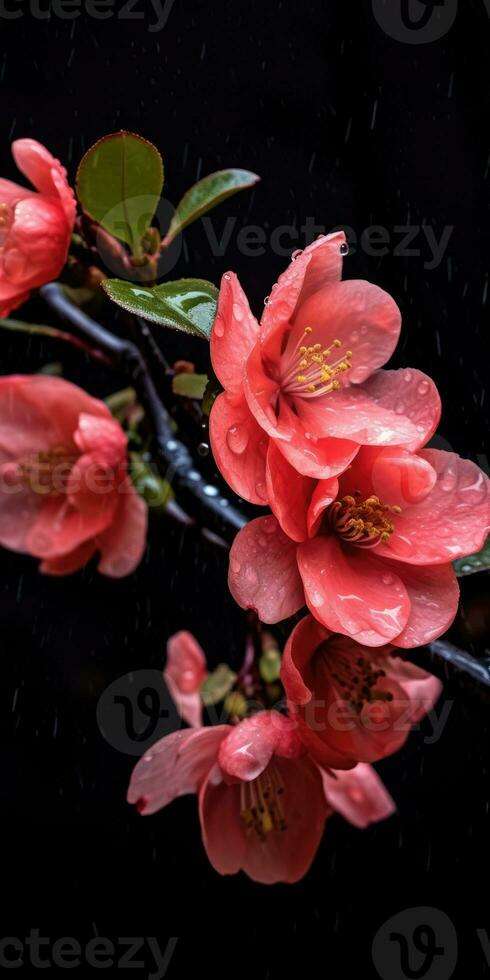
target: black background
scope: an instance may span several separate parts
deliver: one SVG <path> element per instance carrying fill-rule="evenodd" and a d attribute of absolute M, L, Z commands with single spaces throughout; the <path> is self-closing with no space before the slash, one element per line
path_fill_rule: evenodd
<path fill-rule="evenodd" d="M 23 2 L 20 20 L 0 19 L 2 56 L 1 173 L 16 179 L 8 143 L 17 137 L 36 137 L 67 165 L 71 179 L 82 154 L 99 136 L 125 127 L 158 144 L 166 162 L 166 195 L 174 204 L 196 177 L 227 165 L 247 167 L 263 177 L 255 191 L 232 199 L 215 212 L 212 225 L 219 237 L 229 214 L 238 218 L 225 256 L 213 255 L 201 223 L 190 228 L 173 277 L 196 275 L 217 282 L 226 268 L 237 270 L 257 314 L 286 260 L 268 245 L 263 257 L 240 255 L 235 234 L 249 223 L 271 232 L 281 224 L 302 225 L 309 216 L 325 227 L 350 226 L 359 235 L 373 223 L 388 228 L 392 244 L 386 257 L 375 257 L 358 248 L 345 262 L 346 277 L 365 277 L 390 290 L 403 310 L 404 332 L 392 364 L 418 367 L 435 377 L 445 404 L 439 444 L 477 460 L 486 470 L 488 319 L 486 296 L 488 245 L 488 17 L 483 0 L 464 0 L 452 29 L 433 45 L 406 45 L 388 37 L 375 20 L 369 0 L 292 2 L 176 0 L 163 32 L 149 32 L 155 16 L 146 2 L 144 20 L 37 20 Z M 447 677 L 446 698 L 454 701 L 442 739 L 432 746 L 415 732 L 403 752 L 379 767 L 400 809 L 392 820 L 361 833 L 334 818 L 329 825 L 312 871 L 300 885 L 264 888 L 241 876 L 221 879 L 208 864 L 199 840 L 195 800 L 187 797 L 154 817 L 142 820 L 123 802 L 133 759 L 108 745 L 97 728 L 95 705 L 109 683 L 132 669 L 162 666 L 167 637 L 179 627 L 193 630 L 214 662 L 240 663 L 245 622 L 226 591 L 226 555 L 164 519 L 153 521 L 147 558 L 135 575 L 119 583 L 97 577 L 91 569 L 66 580 L 42 579 L 33 560 L 1 552 L 2 741 L 1 765 L 3 935 L 23 937 L 38 926 L 49 939 L 136 936 L 181 937 L 168 976 L 188 976 L 192 965 L 203 975 L 277 977 L 294 970 L 306 976 L 376 976 L 371 957 L 372 937 L 387 918 L 411 906 L 434 906 L 448 913 L 457 931 L 460 951 L 456 976 L 483 976 L 486 962 L 475 930 L 490 927 L 487 902 L 488 778 L 488 700 L 453 675 Z M 101 396 L 125 384 L 57 346 L 4 335 L 1 371 L 32 372 L 48 361 L 63 359 L 65 375 Z M 403 226 L 431 225 L 438 239 L 447 225 L 453 229 L 447 252 L 437 269 L 426 269 L 431 250 L 407 258 L 393 253 Z M 190 357 L 205 371 L 207 352 L 199 341 L 164 339 L 170 354 Z M 486 585 L 480 576 L 465 585 L 466 615 L 485 615 Z M 468 647 L 468 625 L 460 616 L 454 637 Z"/>

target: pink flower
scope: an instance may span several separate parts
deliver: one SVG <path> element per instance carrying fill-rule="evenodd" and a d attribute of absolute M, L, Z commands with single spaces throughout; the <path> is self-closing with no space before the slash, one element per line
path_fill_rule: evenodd
<path fill-rule="evenodd" d="M 274 711 L 263 711 L 233 726 L 225 725 L 181 731 L 162 738 L 138 763 L 132 775 L 127 798 L 144 815 L 152 814 L 179 796 L 197 792 L 203 841 L 210 862 L 220 874 L 233 874 L 242 869 L 253 879 L 262 883 L 295 882 L 307 872 L 318 848 L 327 818 L 336 809 L 357 826 L 366 826 L 370 821 L 382 819 L 393 812 L 394 804 L 375 774 L 367 767 L 358 767 L 348 775 L 323 772 L 307 754 L 292 720 Z"/>
<path fill-rule="evenodd" d="M 412 725 L 420 720 L 432 709 L 442 690 L 442 684 L 438 679 L 412 664 L 393 656 L 393 647 L 388 646 L 374 650 L 356 643 L 348 637 L 330 633 L 309 614 L 299 622 L 290 636 L 284 652 L 281 676 L 290 708 L 294 706 L 301 736 L 311 755 L 322 765 L 344 769 L 358 762 L 374 762 L 399 750 L 406 741 Z"/>
<path fill-rule="evenodd" d="M 272 503 L 265 474 L 282 458 L 302 475 L 325 480 L 340 474 L 355 456 L 360 445 L 405 445 L 418 450 L 434 432 L 440 416 L 440 399 L 433 383 L 418 371 L 407 372 L 377 370 L 391 355 L 397 343 L 401 326 L 400 312 L 391 297 L 378 287 L 364 281 L 340 281 L 345 238 L 342 232 L 317 239 L 292 262 L 275 285 L 259 326 L 235 275 L 227 272 L 222 281 L 217 316 L 211 332 L 212 367 L 225 390 L 217 399 L 211 412 L 210 431 L 213 453 L 224 478 L 239 495 L 256 504 Z"/>
<path fill-rule="evenodd" d="M 229 583 L 234 599 L 245 608 L 254 608 L 264 623 L 275 623 L 293 614 L 306 603 L 313 615 L 330 631 L 347 635 L 370 647 L 391 643 L 399 647 L 414 647 L 431 641 L 447 630 L 456 613 L 459 591 L 451 561 L 480 550 L 490 527 L 489 479 L 475 464 L 452 453 L 426 449 L 414 454 L 403 448 L 363 448 L 339 479 L 315 482 L 299 476 L 275 451 L 274 471 L 268 476 L 275 490 L 272 496 L 275 517 L 257 518 L 240 531 L 231 549 Z"/>
<path fill-rule="evenodd" d="M 206 658 L 202 649 L 192 634 L 186 631 L 181 631 L 169 638 L 167 646 L 167 661 L 163 676 L 172 698 L 181 717 L 192 727 L 200 727 L 202 723 L 202 702 L 200 694 L 200 688 L 207 675 Z"/>
<path fill-rule="evenodd" d="M 29 554 L 42 559 L 41 571 L 47 574 L 64 575 L 78 570 L 98 551 L 101 555 L 98 568 L 101 573 L 116 578 L 129 574 L 140 562 L 146 545 L 147 507 L 135 491 L 127 473 L 127 450 L 126 437 L 104 403 L 91 397 L 78 387 L 62 379 L 43 375 L 25 376 L 14 375 L 0 378 L 0 544 L 15 551 Z"/>
<path fill-rule="evenodd" d="M 58 277 L 66 260 L 75 218 L 76 205 L 74 195 L 67 181 L 65 168 L 42 145 L 31 139 L 20 139 L 12 144 L 13 156 L 21 172 L 33 183 L 37 193 L 0 177 L 0 316 L 5 317 L 28 298 L 30 291 Z"/>

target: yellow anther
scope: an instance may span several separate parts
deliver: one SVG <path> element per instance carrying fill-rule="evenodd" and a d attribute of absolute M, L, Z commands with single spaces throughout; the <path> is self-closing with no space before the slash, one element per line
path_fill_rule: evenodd
<path fill-rule="evenodd" d="M 308 384 L 307 390 L 311 393 L 315 392 L 316 391 L 316 387 L 314 384 L 310 384 L 309 386 Z"/>

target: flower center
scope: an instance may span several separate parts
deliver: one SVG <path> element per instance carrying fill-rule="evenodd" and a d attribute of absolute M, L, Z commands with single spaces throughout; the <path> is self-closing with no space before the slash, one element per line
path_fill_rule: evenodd
<path fill-rule="evenodd" d="M 45 496 L 59 496 L 66 492 L 66 484 L 72 468 L 78 459 L 77 455 L 62 447 L 29 455 L 20 460 L 17 465 L 17 478 L 33 492 Z"/>
<path fill-rule="evenodd" d="M 327 512 L 328 520 L 332 529 L 346 542 L 362 547 L 374 547 L 380 543 L 387 543 L 395 527 L 387 515 L 401 514 L 401 508 L 397 506 L 391 506 L 381 503 L 377 496 L 372 495 L 362 500 L 360 492 L 353 496 L 347 495 L 333 503 Z"/>
<path fill-rule="evenodd" d="M 342 699 L 348 702 L 357 714 L 360 714 L 365 704 L 371 704 L 378 701 L 387 702 L 394 700 L 391 692 L 377 689 L 378 680 L 386 676 L 386 672 L 369 661 L 366 657 L 350 658 L 338 651 L 332 654 L 331 646 L 325 648 L 323 661 L 326 668 L 336 686 L 340 688 Z"/>
<path fill-rule="evenodd" d="M 267 835 L 273 832 L 284 832 L 287 828 L 281 797 L 284 792 L 284 788 L 276 768 L 272 763 L 264 772 L 253 781 L 241 783 L 240 792 L 240 815 L 245 824 L 247 835 L 256 834 L 262 842 L 266 841 Z"/>
<path fill-rule="evenodd" d="M 285 372 L 281 380 L 282 391 L 304 397 L 317 397 L 341 388 L 340 376 L 352 367 L 352 351 L 346 351 L 342 357 L 337 357 L 336 353 L 342 346 L 342 342 L 336 338 L 329 347 L 325 348 L 319 343 L 311 345 L 305 344 L 305 340 L 313 333 L 313 328 L 306 327 L 303 335 L 292 352 L 288 352 L 285 367 Z"/>

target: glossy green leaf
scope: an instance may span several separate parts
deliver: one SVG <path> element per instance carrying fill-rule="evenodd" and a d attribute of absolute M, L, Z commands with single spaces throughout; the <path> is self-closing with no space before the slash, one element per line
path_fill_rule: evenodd
<path fill-rule="evenodd" d="M 208 382 L 203 396 L 202 407 L 203 413 L 207 416 L 209 416 L 212 408 L 217 397 L 223 390 L 223 388 L 217 378 L 212 374 Z"/>
<path fill-rule="evenodd" d="M 183 397 L 201 400 L 204 395 L 208 381 L 208 375 L 192 373 L 179 373 L 173 377 L 172 387 L 174 394 Z"/>
<path fill-rule="evenodd" d="M 98 141 L 83 157 L 77 173 L 77 194 L 84 212 L 110 233 L 127 244 L 135 254 L 139 254 L 141 241 L 153 218 L 161 195 L 164 176 L 162 159 L 159 152 L 152 144 L 135 134 L 124 132 L 109 135 Z"/>
<path fill-rule="evenodd" d="M 164 283 L 155 287 L 147 287 L 117 279 L 104 281 L 102 285 L 108 296 L 121 307 L 149 321 L 193 334 L 208 339 L 216 314 L 218 291 L 214 285 L 208 281 L 196 279 L 185 279 Z"/>
<path fill-rule="evenodd" d="M 481 550 L 475 554 L 457 560 L 453 563 L 457 576 L 461 577 L 490 569 L 490 535 L 485 544 Z"/>
<path fill-rule="evenodd" d="M 210 174 L 198 182 L 186 192 L 177 207 L 164 242 L 168 245 L 188 225 L 229 197 L 241 190 L 248 189 L 261 179 L 255 173 L 239 169 L 227 169 Z"/>
<path fill-rule="evenodd" d="M 201 686 L 200 692 L 203 703 L 207 705 L 212 705 L 224 700 L 229 693 L 236 679 L 236 675 L 227 664 L 219 664 L 212 673 L 210 673 Z"/>

